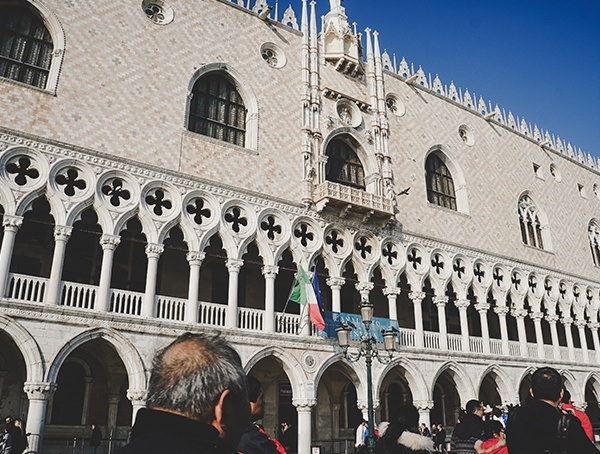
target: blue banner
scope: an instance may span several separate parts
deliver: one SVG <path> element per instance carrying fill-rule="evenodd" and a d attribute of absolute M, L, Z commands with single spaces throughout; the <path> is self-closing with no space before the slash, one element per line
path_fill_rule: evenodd
<path fill-rule="evenodd" d="M 331 312 L 333 311 L 323 311 L 322 313 L 326 326 L 325 331 L 320 333 L 326 337 L 337 338 L 336 330 L 342 323 L 346 324 L 351 323 L 356 327 L 351 330 L 351 340 L 359 340 L 365 333 L 365 328 L 360 315 L 358 314 Z M 382 330 L 391 326 L 399 330 L 398 320 L 392 320 L 387 318 L 373 317 L 373 319 L 370 330 L 371 335 L 379 342 L 383 342 Z"/>

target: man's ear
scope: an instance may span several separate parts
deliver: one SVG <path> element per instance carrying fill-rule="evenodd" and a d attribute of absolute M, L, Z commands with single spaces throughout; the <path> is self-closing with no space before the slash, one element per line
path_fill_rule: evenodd
<path fill-rule="evenodd" d="M 531 387 L 529 391 L 529 392 L 532 397 L 535 397 L 533 391 Z"/>
<path fill-rule="evenodd" d="M 231 397 L 229 388 L 222 392 L 216 405 L 214 409 L 214 419 L 211 424 L 219 431 L 219 437 L 224 438 L 227 429 L 226 425 L 225 416 L 225 411 L 224 410 L 228 401 Z"/>

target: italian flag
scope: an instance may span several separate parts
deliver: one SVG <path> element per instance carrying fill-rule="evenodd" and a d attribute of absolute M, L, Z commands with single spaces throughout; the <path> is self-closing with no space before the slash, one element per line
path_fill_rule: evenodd
<path fill-rule="evenodd" d="M 311 322 L 321 331 L 325 329 L 325 325 L 313 286 L 311 282 L 303 268 L 299 265 L 295 282 L 290 296 L 290 300 L 304 306 L 308 305 L 308 312 Z"/>

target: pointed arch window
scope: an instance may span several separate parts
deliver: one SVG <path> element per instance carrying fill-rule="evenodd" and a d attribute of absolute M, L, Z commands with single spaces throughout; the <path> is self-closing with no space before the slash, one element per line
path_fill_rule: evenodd
<path fill-rule="evenodd" d="M 198 78 L 193 87 L 189 113 L 188 130 L 243 147 L 245 146 L 246 121 L 247 112 L 243 99 L 233 83 L 223 75 L 218 73 L 210 73 Z"/>
<path fill-rule="evenodd" d="M 451 209 L 457 211 L 457 206 L 455 188 L 452 176 L 448 168 L 438 153 L 431 153 L 427 158 L 425 165 L 426 175 L 427 197 L 429 202 L 439 206 Z"/>
<path fill-rule="evenodd" d="M 42 19 L 29 7 L 23 4 L 16 4 L 11 2 L 0 6 L 0 76 L 40 88 L 45 89 L 47 84 L 52 61 L 53 47 L 52 38 Z"/>
<path fill-rule="evenodd" d="M 326 165 L 326 180 L 353 187 L 365 190 L 364 173 L 364 168 L 358 156 L 352 147 L 346 141 L 339 139 L 334 139 L 328 144 L 326 153 L 328 157 Z"/>
<path fill-rule="evenodd" d="M 589 224 L 588 229 L 588 235 L 593 261 L 595 266 L 600 266 L 600 228 L 596 221 L 592 220 Z"/>
<path fill-rule="evenodd" d="M 521 233 L 522 240 L 524 244 L 535 247 L 540 249 L 544 249 L 544 243 L 542 229 L 542 224 L 539 215 L 538 208 L 528 195 L 523 195 L 520 199 L 518 205 L 518 209 Z"/>

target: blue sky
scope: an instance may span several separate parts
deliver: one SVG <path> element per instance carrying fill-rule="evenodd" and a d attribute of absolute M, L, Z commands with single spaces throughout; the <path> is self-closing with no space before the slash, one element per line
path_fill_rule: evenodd
<path fill-rule="evenodd" d="M 437 74 L 446 86 L 453 81 L 458 88 L 466 89 L 488 101 L 556 135 L 596 157 L 600 157 L 600 0 L 508 0 L 500 1 L 478 0 L 431 0 L 425 1 L 389 0 L 343 0 L 350 23 L 357 22 L 359 32 L 368 27 L 379 32 L 381 47 L 391 55 L 395 52 L 398 62 L 403 57 L 417 69 L 420 65 L 426 73 Z M 317 12 L 320 17 L 329 10 L 329 0 L 317 0 Z M 299 17 L 301 12 L 301 0 L 292 0 L 292 4 Z M 287 7 L 286 0 L 280 0 L 280 13 Z"/>

